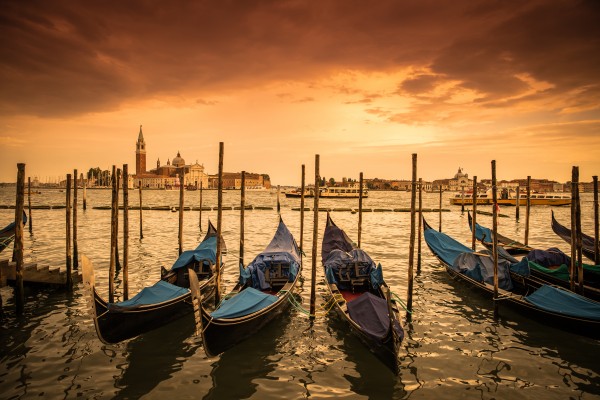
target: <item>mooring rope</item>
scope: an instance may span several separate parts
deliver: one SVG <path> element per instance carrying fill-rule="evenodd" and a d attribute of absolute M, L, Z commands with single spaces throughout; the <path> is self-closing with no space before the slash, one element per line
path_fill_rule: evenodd
<path fill-rule="evenodd" d="M 405 304 L 399 297 L 395 292 L 391 292 L 392 295 L 395 299 L 401 306 L 405 311 L 411 314 L 412 314 L 412 311 L 408 310 Z"/>

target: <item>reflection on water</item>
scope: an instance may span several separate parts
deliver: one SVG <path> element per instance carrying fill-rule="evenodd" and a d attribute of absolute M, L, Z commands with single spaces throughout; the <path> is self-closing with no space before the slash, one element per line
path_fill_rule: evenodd
<path fill-rule="evenodd" d="M 499 322 L 493 319 L 491 298 L 473 296 L 467 285 L 451 279 L 423 243 L 421 274 L 415 278 L 414 312 L 401 353 L 402 368 L 397 377 L 381 364 L 335 314 L 310 322 L 305 315 L 292 309 L 287 317 L 277 319 L 254 336 L 219 357 L 208 359 L 200 347 L 202 342 L 193 335 L 193 322 L 184 318 L 161 329 L 117 345 L 105 346 L 98 340 L 79 285 L 71 296 L 53 289 L 28 290 L 24 317 L 15 317 L 11 287 L 0 288 L 7 316 L 0 326 L 0 392 L 3 398 L 166 398 L 386 398 L 563 398 L 600 396 L 600 342 L 564 332 L 529 319 L 501 305 Z M 170 267 L 177 257 L 178 214 L 166 211 L 143 211 L 144 239 L 139 239 L 139 212 L 130 212 L 130 292 L 131 296 L 160 278 L 160 266 Z M 383 267 L 386 281 L 400 298 L 406 299 L 410 213 L 392 212 L 368 212 L 363 215 L 362 246 Z M 111 212 L 90 207 L 110 204 L 110 190 L 89 190 L 87 212 L 79 208 L 78 251 L 93 260 L 99 292 L 107 296 Z M 53 266 L 65 265 L 64 210 L 33 210 L 33 234 L 25 233 L 25 259 Z M 260 253 L 271 238 L 279 220 L 275 210 L 251 210 L 245 212 L 245 262 Z M 225 291 L 236 282 L 239 239 L 239 211 L 223 211 L 224 236 L 229 250 L 224 279 Z M 534 246 L 568 248 L 550 229 L 550 207 L 532 207 L 529 243 Z M 443 214 L 443 231 L 470 247 L 470 235 L 466 215 L 444 201 L 444 206 L 453 211 Z M 409 207 L 409 193 L 371 192 L 363 207 L 388 209 Z M 304 283 L 300 296 L 305 306 L 309 304 L 312 228 L 312 213 L 305 214 Z M 507 237 L 523 240 L 525 209 L 521 208 L 521 222 L 514 221 L 515 208 L 505 207 L 500 211 L 511 218 L 500 218 L 499 231 Z M 184 215 L 184 249 L 195 248 L 203 236 L 198 227 L 199 213 L 191 211 Z M 299 206 L 299 199 L 282 199 L 282 217 L 299 242 L 299 213 L 291 209 Z M 177 191 L 144 191 L 144 205 L 178 206 Z M 335 222 L 356 240 L 358 214 L 335 212 Z M 583 193 L 582 228 L 586 233 L 593 233 L 592 196 Z M 267 192 L 248 192 L 247 204 L 276 207 L 276 196 Z M 63 204 L 65 193 L 48 190 L 32 198 L 33 204 Z M 357 208 L 354 200 L 321 200 L 322 208 Z M 15 202 L 13 189 L 0 189 L 0 205 Z M 323 302 L 320 295 L 324 290 L 322 271 L 317 262 L 317 304 Z M 239 205 L 239 192 L 224 192 L 225 206 Z M 424 193 L 424 207 L 438 207 L 438 193 Z M 554 208 L 558 221 L 568 222 L 570 208 Z M 204 206 L 216 206 L 216 191 L 204 192 Z M 186 192 L 186 206 L 197 206 L 199 192 Z M 14 218 L 14 210 L 0 210 L 0 226 Z M 203 224 L 216 220 L 216 211 L 203 211 Z M 424 217 L 437 228 L 438 213 L 427 213 Z M 491 227 L 491 217 L 478 215 L 478 222 Z M 326 217 L 320 214 L 319 244 L 322 236 Z M 122 294 L 121 272 L 116 283 L 118 298 Z M 130 196 L 130 204 L 137 205 L 137 196 Z"/>

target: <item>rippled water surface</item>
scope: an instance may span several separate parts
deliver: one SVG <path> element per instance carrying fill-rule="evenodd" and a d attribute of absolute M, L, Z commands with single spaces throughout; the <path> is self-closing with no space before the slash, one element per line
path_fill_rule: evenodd
<path fill-rule="evenodd" d="M 156 331 L 117 345 L 103 345 L 98 339 L 86 305 L 82 285 L 77 285 L 72 294 L 49 288 L 27 289 L 25 316 L 16 318 L 11 287 L 0 288 L 6 315 L 0 329 L 0 398 L 178 398 L 234 399 L 243 398 L 434 398 L 439 399 L 480 398 L 535 399 L 598 398 L 600 394 L 600 342 L 540 324 L 501 306 L 501 320 L 494 322 L 491 299 L 481 295 L 473 296 L 465 285 L 452 280 L 423 244 L 421 273 L 416 277 L 413 322 L 406 325 L 407 335 L 400 353 L 402 370 L 396 377 L 372 355 L 337 317 L 329 313 L 310 322 L 301 311 L 293 310 L 286 316 L 273 322 L 255 336 L 214 359 L 205 357 L 200 339 L 193 335 L 193 321 L 187 317 Z M 178 213 L 167 211 L 143 211 L 144 238 L 139 241 L 139 211 L 130 211 L 130 293 L 135 293 L 159 279 L 161 265 L 169 267 L 177 256 Z M 384 266 L 385 280 L 400 297 L 406 299 L 410 222 L 410 212 L 368 212 L 363 215 L 362 248 Z M 100 294 L 107 295 L 110 228 L 110 211 L 91 208 L 110 204 L 110 190 L 87 190 L 88 210 L 82 212 L 82 194 L 79 190 L 78 252 L 93 260 Z M 33 234 L 25 230 L 25 260 L 56 266 L 65 264 L 65 209 L 33 210 Z M 251 261 L 270 241 L 278 222 L 276 210 L 254 210 L 245 212 L 245 262 Z M 556 246 L 568 252 L 568 246 L 550 230 L 550 207 L 538 206 L 531 210 L 530 245 L 546 248 Z M 239 246 L 239 211 L 227 210 L 223 212 L 224 235 L 229 251 L 224 279 L 226 290 L 232 287 L 238 272 L 235 261 Z M 449 206 L 446 193 L 444 198 L 443 231 L 470 246 L 470 236 L 467 219 L 457 206 Z M 409 208 L 410 193 L 371 192 L 363 207 L 374 209 Z M 305 215 L 303 287 L 300 294 L 307 309 L 309 302 L 313 212 Z M 521 207 L 521 222 L 516 223 L 514 207 L 500 210 L 510 218 L 500 218 L 499 232 L 522 241 L 525 229 L 525 208 Z M 204 235 L 199 230 L 199 211 L 188 211 L 184 217 L 184 249 L 194 248 Z M 282 199 L 282 217 L 299 242 L 300 213 L 291 209 L 299 206 L 300 199 Z M 178 205 L 178 191 L 148 191 L 144 193 L 144 206 Z M 332 214 L 334 221 L 356 241 L 358 214 L 340 211 Z M 32 205 L 64 205 L 65 192 L 46 190 L 32 196 Z M 247 192 L 247 205 L 276 207 L 276 195 L 268 192 Z M 592 195 L 583 193 L 583 231 L 593 235 Z M 356 200 L 320 200 L 321 208 L 359 208 Z M 0 189 L 0 204 L 14 204 L 14 188 Z M 238 206 L 239 192 L 225 191 L 224 206 Z M 199 192 L 185 192 L 185 206 L 199 206 Z M 438 194 L 424 193 L 424 207 L 438 207 Z M 216 191 L 204 191 L 203 206 L 216 206 Z M 317 273 L 318 303 L 323 303 L 323 275 L 318 264 Z M 554 208 L 558 220 L 568 225 L 570 208 Z M 0 209 L 0 226 L 14 218 L 14 210 Z M 202 211 L 203 226 L 209 218 L 216 224 L 216 211 Z M 438 213 L 424 213 L 426 220 L 437 229 Z M 319 252 L 326 216 L 319 214 Z M 478 222 L 491 227 L 491 217 L 479 215 Z M 137 192 L 130 192 L 130 205 L 138 205 Z M 116 285 L 120 297 L 122 288 L 119 275 Z M 305 201 L 312 208 L 312 198 Z"/>

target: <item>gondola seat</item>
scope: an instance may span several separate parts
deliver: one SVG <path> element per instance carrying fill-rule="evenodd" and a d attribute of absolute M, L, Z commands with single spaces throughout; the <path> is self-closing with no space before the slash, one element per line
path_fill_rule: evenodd
<path fill-rule="evenodd" d="M 268 282 L 271 288 L 282 286 L 288 282 L 289 278 L 289 265 L 280 263 L 272 263 L 266 268 L 265 273 L 265 281 Z"/>

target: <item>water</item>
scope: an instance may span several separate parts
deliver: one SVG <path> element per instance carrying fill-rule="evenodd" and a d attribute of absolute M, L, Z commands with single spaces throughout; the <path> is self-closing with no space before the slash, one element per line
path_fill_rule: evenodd
<path fill-rule="evenodd" d="M 56 398 L 190 398 L 221 399 L 256 398 L 425 398 L 447 399 L 466 398 L 554 399 L 600 397 L 600 342 L 537 323 L 501 306 L 501 319 L 494 323 L 491 299 L 472 295 L 464 284 L 452 280 L 423 244 L 422 270 L 415 280 L 414 315 L 400 353 L 402 369 L 397 377 L 378 361 L 332 312 L 311 322 L 298 310 L 272 323 L 255 336 L 216 358 L 206 358 L 200 339 L 194 336 L 191 319 L 187 318 L 137 338 L 115 345 L 105 345 L 98 341 L 80 284 L 71 295 L 54 289 L 27 289 L 25 316 L 15 317 L 11 287 L 0 288 L 6 314 L 0 329 L 0 397 L 9 399 L 41 397 Z M 144 240 L 139 241 L 139 211 L 130 211 L 130 293 L 135 293 L 159 279 L 161 265 L 169 267 L 177 256 L 178 213 L 166 211 L 143 211 Z M 400 297 L 406 299 L 410 222 L 410 212 L 372 212 L 363 214 L 362 247 L 384 266 L 385 280 Z M 82 194 L 79 190 L 78 250 L 93 261 L 100 293 L 107 296 L 110 229 L 110 212 L 90 208 L 111 203 L 109 190 L 87 190 L 88 211 L 82 212 Z M 65 265 L 65 210 L 33 210 L 33 235 L 25 230 L 25 260 L 51 265 Z M 277 226 L 277 211 L 257 210 L 245 212 L 246 263 L 266 246 Z M 229 250 L 224 278 L 226 290 L 231 288 L 237 278 L 236 260 L 239 246 L 239 211 L 223 211 L 224 236 Z M 550 230 L 550 207 L 532 207 L 530 245 L 568 250 L 567 245 Z M 466 218 L 457 206 L 449 206 L 447 194 L 442 205 L 453 210 L 443 214 L 443 231 L 469 245 L 471 237 Z M 371 192 L 364 208 L 409 208 L 410 193 Z M 313 212 L 305 215 L 303 304 L 307 309 L 309 302 Z M 521 208 L 521 223 L 514 222 L 514 207 L 500 210 L 511 218 L 500 218 L 499 232 L 516 239 L 523 239 L 525 208 Z M 194 248 L 204 235 L 198 230 L 199 212 L 195 211 L 184 214 L 184 249 Z M 301 200 L 282 198 L 282 217 L 299 242 L 299 212 L 292 210 Z M 146 191 L 143 205 L 178 205 L 178 191 Z M 333 212 L 334 221 L 356 240 L 358 214 Z M 64 204 L 65 192 L 46 190 L 32 196 L 32 204 Z M 247 204 L 276 207 L 276 195 L 268 192 L 247 192 Z M 592 196 L 583 193 L 583 231 L 593 235 Z M 321 200 L 320 207 L 357 208 L 356 200 Z M 0 189 L 0 204 L 14 204 L 14 188 Z M 239 192 L 224 192 L 224 206 L 239 205 Z M 424 193 L 424 207 L 438 207 L 438 193 Z M 322 305 L 323 277 L 319 264 L 317 271 L 317 303 Z M 568 225 L 570 208 L 553 208 L 559 221 Z M 198 206 L 198 192 L 186 192 L 185 206 Z M 0 226 L 14 218 L 14 210 L 0 209 Z M 216 206 L 216 191 L 204 191 L 204 205 Z M 426 220 L 437 229 L 438 213 L 425 213 Z M 216 211 L 203 211 L 204 227 L 209 218 L 216 224 Z M 324 230 L 325 213 L 319 213 L 319 243 Z M 480 223 L 491 227 L 491 217 L 477 216 Z M 138 205 L 137 192 L 131 192 L 130 205 Z M 116 285 L 119 297 L 122 289 L 119 275 Z M 312 198 L 305 203 L 312 208 Z"/>

